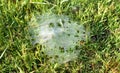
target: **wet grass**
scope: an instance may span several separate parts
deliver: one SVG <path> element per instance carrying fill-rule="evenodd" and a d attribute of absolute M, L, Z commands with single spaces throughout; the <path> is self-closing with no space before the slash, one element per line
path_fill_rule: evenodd
<path fill-rule="evenodd" d="M 114 0 L 71 0 L 63 2 L 65 0 L 41 0 L 37 1 L 33 0 L 29 1 L 30 0 L 19 0 L 21 1 L 15 0 L 1 0 L 0 3 L 0 56 L 0 72 L 3 73 L 13 72 L 17 73 L 30 73 L 28 72 L 35 73 L 86 73 L 120 73 L 120 21 L 120 7 L 119 0 L 118 1 Z M 86 27 L 86 31 L 90 31 L 91 32 L 89 36 L 86 36 L 87 40 L 86 42 L 79 42 L 82 46 L 78 59 L 69 62 L 61 65 L 55 64 L 50 64 L 48 60 L 49 60 L 48 56 L 45 55 L 41 50 L 41 46 L 38 45 L 34 46 L 31 45 L 30 36 L 28 32 L 28 27 L 29 29 L 28 22 L 29 22 L 32 15 L 32 14 L 37 13 L 42 14 L 48 12 L 52 13 L 68 15 L 72 20 L 82 24 Z"/>

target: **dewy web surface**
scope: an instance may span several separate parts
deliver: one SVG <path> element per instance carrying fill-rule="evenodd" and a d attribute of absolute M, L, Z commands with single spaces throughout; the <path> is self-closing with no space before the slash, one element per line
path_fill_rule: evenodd
<path fill-rule="evenodd" d="M 32 34 L 33 44 L 33 45 L 37 43 L 40 43 L 38 44 L 42 45 L 46 47 L 43 49 L 42 49 L 45 53 L 46 54 L 50 57 L 52 57 L 50 61 L 53 62 L 64 63 L 74 59 L 77 58 L 78 52 L 79 54 L 79 50 L 80 49 L 76 50 L 75 46 L 79 46 L 78 43 L 79 42 L 82 40 L 85 40 L 85 30 L 83 26 L 84 25 L 77 24 L 77 23 L 72 21 L 66 16 L 62 15 L 48 14 L 46 12 L 46 14 L 34 16 L 32 17 L 30 23 L 29 22 L 30 26 L 30 33 Z M 57 55 L 57 59 L 56 57 Z"/>

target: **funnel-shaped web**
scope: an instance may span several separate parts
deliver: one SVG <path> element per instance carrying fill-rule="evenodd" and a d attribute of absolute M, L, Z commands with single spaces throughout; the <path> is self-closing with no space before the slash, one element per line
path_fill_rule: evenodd
<path fill-rule="evenodd" d="M 50 61 L 52 62 L 63 63 L 67 62 L 71 60 L 74 60 L 76 58 L 80 51 L 79 50 L 81 49 L 76 49 L 75 47 L 80 45 L 77 43 L 83 40 L 85 40 L 85 30 L 83 26 L 83 25 L 78 24 L 75 22 L 71 21 L 68 17 L 63 15 L 48 14 L 44 14 L 39 16 L 37 15 L 38 16 L 33 16 L 31 19 L 30 24 L 29 22 L 30 26 L 30 33 L 32 33 L 33 45 L 37 43 L 41 44 L 41 45 L 45 46 L 44 49 L 42 49 L 45 53 L 46 54 L 50 57 L 51 57 Z"/>

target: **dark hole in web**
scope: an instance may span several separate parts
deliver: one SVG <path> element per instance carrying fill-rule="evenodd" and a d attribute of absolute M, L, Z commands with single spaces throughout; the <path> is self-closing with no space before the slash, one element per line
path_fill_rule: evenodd
<path fill-rule="evenodd" d="M 79 37 L 79 35 L 74 35 L 74 37 Z"/>
<path fill-rule="evenodd" d="M 61 27 L 63 26 L 59 23 L 57 23 L 57 26 Z"/>
<path fill-rule="evenodd" d="M 51 23 L 50 22 L 49 27 L 54 27 L 54 25 L 55 24 Z"/>
<path fill-rule="evenodd" d="M 59 57 L 58 55 L 55 55 L 55 59 Z"/>
<path fill-rule="evenodd" d="M 77 30 L 77 34 L 78 33 L 81 31 Z"/>
<path fill-rule="evenodd" d="M 64 48 L 63 47 L 59 47 L 60 51 L 63 52 L 64 52 Z"/>
<path fill-rule="evenodd" d="M 69 36 L 70 36 L 70 34 L 66 34 Z"/>
<path fill-rule="evenodd" d="M 80 48 L 77 44 L 75 47 L 75 50 L 79 50 Z"/>
<path fill-rule="evenodd" d="M 66 21 L 62 20 L 62 24 L 66 23 L 64 22 Z"/>
<path fill-rule="evenodd" d="M 49 59 L 50 59 L 54 58 L 50 56 Z"/>
<path fill-rule="evenodd" d="M 85 32 L 84 30 L 83 34 L 87 33 Z"/>
<path fill-rule="evenodd" d="M 65 51 L 71 53 L 75 50 L 73 48 L 70 48 Z"/>

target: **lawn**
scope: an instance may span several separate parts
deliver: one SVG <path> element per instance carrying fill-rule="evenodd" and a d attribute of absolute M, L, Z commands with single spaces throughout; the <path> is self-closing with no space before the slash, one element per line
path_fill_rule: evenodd
<path fill-rule="evenodd" d="M 120 73 L 120 0 L 0 0 L 0 73 Z M 29 31 L 29 26 L 31 19 L 34 14 L 38 14 L 41 15 L 47 13 L 52 13 L 58 15 L 64 15 L 68 17 L 73 21 L 78 23 L 79 25 L 83 25 L 85 28 L 86 33 L 89 32 L 89 33 L 90 34 L 85 36 L 86 40 L 84 41 L 80 41 L 79 44 L 82 47 L 75 47 L 80 50 L 80 51 L 77 58 L 73 60 L 60 64 L 56 63 L 52 63 L 49 61 L 50 57 L 44 53 L 41 49 L 44 48 L 39 44 L 32 45 L 31 35 Z"/>

